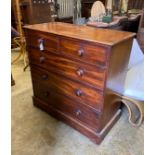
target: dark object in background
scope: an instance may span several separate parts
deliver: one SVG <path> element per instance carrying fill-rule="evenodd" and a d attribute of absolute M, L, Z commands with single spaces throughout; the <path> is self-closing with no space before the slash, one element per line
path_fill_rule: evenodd
<path fill-rule="evenodd" d="M 21 12 L 23 19 L 23 23 L 26 24 L 34 24 L 47 22 L 51 22 L 52 18 L 51 17 L 51 3 L 48 2 L 48 0 L 34 0 L 30 1 L 26 1 L 22 3 L 21 4 Z"/>
<path fill-rule="evenodd" d="M 124 27 L 123 30 L 126 31 L 133 32 L 137 33 L 138 31 L 139 24 L 141 16 L 140 14 L 138 15 L 139 14 L 135 15 L 135 18 L 131 19 L 132 18 L 128 17 L 128 21 L 127 21 L 123 23 Z"/>
<path fill-rule="evenodd" d="M 20 0 L 19 2 L 21 14 L 21 19 L 22 25 L 30 24 L 34 24 L 47 22 L 51 22 L 52 18 L 51 20 L 51 3 L 48 2 L 48 0 Z M 11 5 L 12 11 L 12 25 L 16 28 L 17 23 L 18 25 L 16 6 L 15 0 L 12 0 L 12 7 Z"/>

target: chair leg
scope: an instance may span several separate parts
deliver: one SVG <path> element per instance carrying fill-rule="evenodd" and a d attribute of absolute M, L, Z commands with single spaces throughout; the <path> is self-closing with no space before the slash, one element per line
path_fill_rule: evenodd
<path fill-rule="evenodd" d="M 25 43 L 21 42 L 20 37 L 17 37 L 13 39 L 14 43 L 20 48 L 20 51 L 18 52 L 20 52 L 16 59 L 11 62 L 11 64 L 13 64 L 17 62 L 23 54 L 24 48 L 24 44 Z"/>
<path fill-rule="evenodd" d="M 24 69 L 24 73 L 29 66 L 29 63 L 24 67 L 23 71 Z"/>
<path fill-rule="evenodd" d="M 28 61 L 27 57 L 26 48 L 26 42 L 22 40 L 21 42 L 21 38 L 18 37 L 13 39 L 16 44 L 17 44 L 20 49 L 20 52 L 16 59 L 11 62 L 11 64 L 13 64 L 19 60 L 21 56 L 23 56 L 24 68 L 24 72 L 26 70 L 29 65 L 30 64 L 26 61 Z"/>
<path fill-rule="evenodd" d="M 26 65 L 28 64 L 26 58 L 27 60 L 26 56 L 27 58 L 26 49 L 26 45 L 27 44 L 23 43 L 22 48 L 21 46 L 23 55 L 24 66 L 28 66 Z"/>
<path fill-rule="evenodd" d="M 15 79 L 14 81 L 13 77 L 11 72 L 11 86 L 14 86 L 15 84 Z"/>
<path fill-rule="evenodd" d="M 24 65 L 24 69 L 23 69 L 25 73 L 26 70 L 29 66 L 29 62 L 27 57 L 26 48 L 26 44 L 23 44 L 22 49 L 23 57 Z"/>

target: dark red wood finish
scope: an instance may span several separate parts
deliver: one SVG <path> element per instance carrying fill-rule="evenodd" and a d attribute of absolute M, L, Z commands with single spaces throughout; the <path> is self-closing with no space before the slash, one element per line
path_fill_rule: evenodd
<path fill-rule="evenodd" d="M 128 60 L 130 55 L 132 40 L 135 34 L 127 32 L 104 30 L 82 26 L 77 26 L 64 23 L 47 23 L 45 24 L 39 24 L 25 27 L 25 31 L 27 42 L 27 46 L 31 68 L 31 72 L 33 85 L 34 95 L 33 99 L 35 105 L 46 111 L 53 116 L 67 123 L 85 135 L 93 141 L 98 144 L 101 142 L 110 129 L 118 119 L 121 113 L 121 109 L 120 108 L 121 104 L 113 93 L 115 91 L 123 92 L 124 81 L 127 69 Z"/>
<path fill-rule="evenodd" d="M 69 56 L 71 56 L 77 59 L 85 61 L 93 64 L 94 65 L 105 65 L 107 58 L 107 53 L 106 55 L 107 48 L 106 48 L 102 46 L 101 47 L 99 46 L 88 44 L 90 43 L 85 44 L 81 42 L 69 39 L 60 39 L 60 51 L 65 54 Z"/>
<path fill-rule="evenodd" d="M 75 61 L 71 58 L 67 56 L 58 54 L 53 52 L 51 58 L 51 53 L 47 51 L 41 52 L 39 52 L 36 48 L 32 48 L 32 47 L 28 49 L 29 51 L 29 56 L 31 65 L 32 64 L 37 65 L 52 72 L 61 74 L 68 77 L 68 78 L 75 79 L 81 83 L 88 84 L 92 87 L 96 87 L 96 89 L 98 89 L 103 90 L 104 86 L 104 82 L 103 82 L 106 76 L 106 66 L 101 67 L 97 67 L 92 65 L 87 65 L 87 62 L 81 63 L 81 61 Z M 58 69 L 55 69 L 56 68 Z"/>
<path fill-rule="evenodd" d="M 51 91 L 64 95 L 71 98 L 76 101 L 77 100 L 82 103 L 86 105 L 88 105 L 99 111 L 100 111 L 101 104 L 103 95 L 103 92 L 81 84 L 77 82 L 69 80 L 69 79 L 62 76 L 59 76 L 56 74 L 49 73 L 48 71 L 37 68 L 38 67 L 31 67 L 32 73 L 32 79 L 35 79 L 36 82 L 45 84 L 45 85 L 50 87 Z"/>
<path fill-rule="evenodd" d="M 68 115 L 80 121 L 84 124 L 89 126 L 93 130 L 98 131 L 101 123 L 100 122 L 100 117 L 101 119 L 102 115 L 89 107 L 79 103 L 81 102 L 75 102 L 70 98 L 65 96 L 52 90 L 51 87 L 43 83 L 38 83 L 38 81 L 33 81 L 34 95 L 35 96 L 38 98 L 39 98 L 47 103 L 47 105 L 52 106 L 52 107 L 57 109 L 57 110 L 61 111 L 67 115 Z"/>

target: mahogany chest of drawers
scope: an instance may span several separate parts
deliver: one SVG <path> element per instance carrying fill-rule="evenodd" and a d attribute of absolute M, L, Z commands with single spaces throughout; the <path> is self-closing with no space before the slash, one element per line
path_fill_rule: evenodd
<path fill-rule="evenodd" d="M 129 58 L 134 34 L 129 32 L 123 32 L 119 31 L 98 29 L 85 26 L 77 26 L 70 24 L 56 22 L 52 23 L 48 23 L 32 25 L 24 27 L 27 43 L 27 48 L 29 57 L 33 87 L 34 94 L 33 99 L 34 105 L 44 110 L 56 118 L 62 120 L 82 133 L 98 144 L 100 143 L 106 134 L 117 120 L 121 113 L 121 104 L 113 93 L 113 91 L 117 91 L 122 92 Z"/>

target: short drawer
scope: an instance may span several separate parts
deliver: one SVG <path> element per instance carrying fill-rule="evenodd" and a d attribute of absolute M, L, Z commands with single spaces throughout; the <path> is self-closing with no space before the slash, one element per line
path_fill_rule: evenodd
<path fill-rule="evenodd" d="M 29 38 L 25 41 L 27 41 L 27 46 L 30 46 L 35 47 L 42 52 L 45 50 L 52 51 L 57 51 L 58 47 L 58 42 L 59 42 L 57 37 L 53 35 L 47 33 L 39 32 L 39 33 L 36 31 L 26 31 L 26 38 Z"/>
<path fill-rule="evenodd" d="M 101 110 L 102 103 L 103 99 L 103 92 L 92 88 L 71 80 L 62 76 L 60 76 L 56 74 L 50 73 L 47 71 L 31 65 L 31 69 L 32 79 L 33 83 L 41 83 L 49 87 L 51 87 L 50 88 L 52 92 L 56 92 L 63 95 L 73 99 L 76 101 L 88 106 L 90 106 L 97 110 Z"/>
<path fill-rule="evenodd" d="M 50 87 L 46 86 L 41 83 L 34 83 L 33 88 L 34 86 L 34 96 L 40 99 L 44 102 L 47 103 L 48 106 L 52 106 L 53 108 L 58 110 L 73 118 L 78 120 L 84 123 L 89 126 L 95 130 L 96 130 L 99 128 L 100 120 L 101 115 L 98 113 L 94 111 L 88 107 L 78 103 L 74 100 L 72 100 L 68 98 L 56 93 L 52 91 Z"/>
<path fill-rule="evenodd" d="M 45 51 L 42 53 L 40 53 L 37 49 L 33 48 L 30 48 L 29 51 L 30 64 L 34 64 L 53 72 L 58 72 L 58 73 L 66 76 L 79 82 L 88 84 L 101 90 L 105 89 L 104 88 L 104 83 L 106 76 L 106 66 L 105 66 L 101 68 L 89 65 L 83 64 L 85 63 L 80 63 L 73 60 L 67 58 L 61 55 L 52 53 L 52 54 L 46 51 Z"/>
<path fill-rule="evenodd" d="M 78 59 L 84 61 L 88 63 L 91 63 L 95 65 L 104 65 L 106 63 L 107 57 L 107 51 L 106 47 L 103 47 L 95 45 L 83 43 L 73 40 L 69 39 L 60 39 L 60 51 L 65 54 L 71 56 L 76 59 Z"/>

